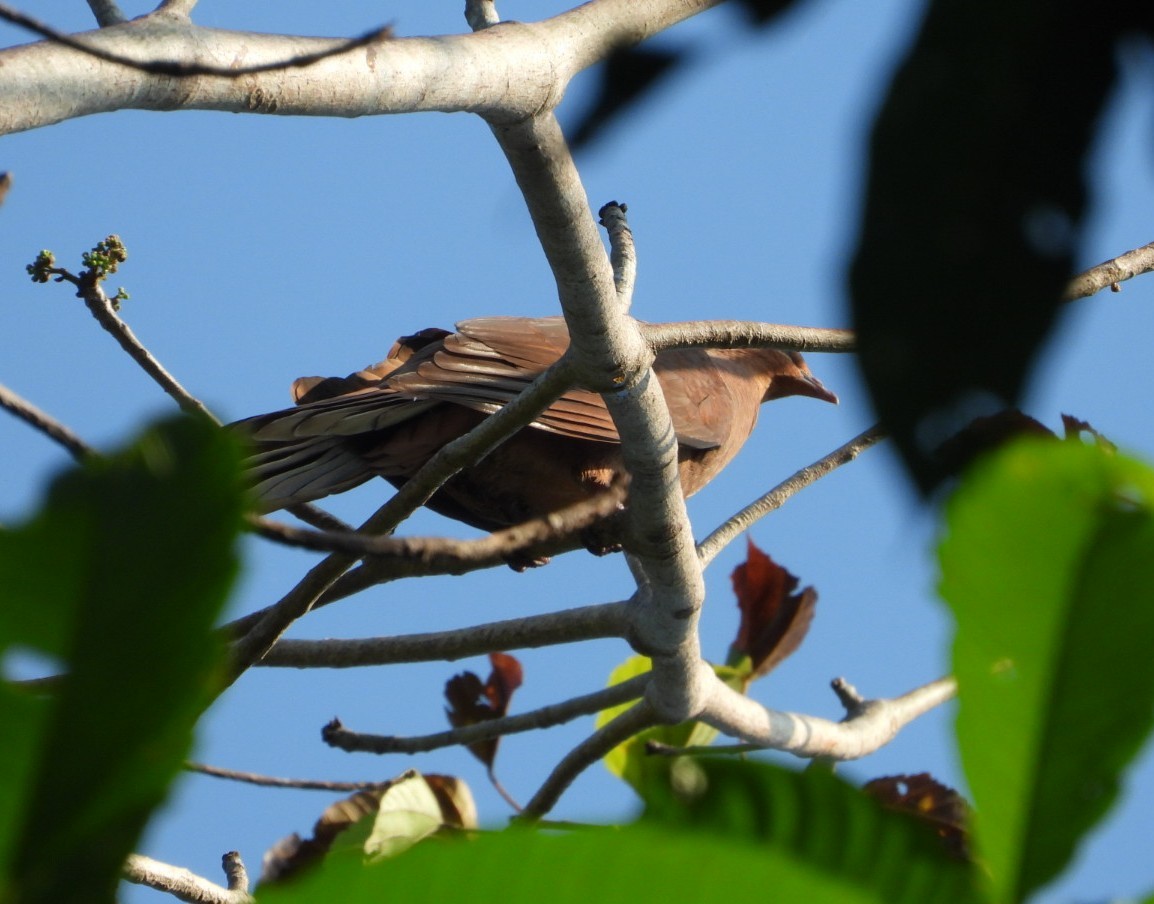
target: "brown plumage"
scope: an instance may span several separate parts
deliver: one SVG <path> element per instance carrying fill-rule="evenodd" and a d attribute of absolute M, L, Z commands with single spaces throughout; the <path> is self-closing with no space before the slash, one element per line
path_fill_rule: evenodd
<path fill-rule="evenodd" d="M 379 474 L 399 488 L 445 443 L 459 437 L 511 399 L 567 349 L 568 335 L 562 318 L 489 317 L 464 321 L 454 333 L 432 328 L 397 340 L 385 361 L 345 378 L 301 378 L 292 385 L 297 407 L 243 420 L 233 426 L 249 435 L 256 448 L 248 466 L 262 509 L 272 510 L 350 489 Z M 488 531 L 511 525 L 590 497 L 624 476 L 618 434 L 599 395 L 574 388 L 480 462 L 455 476 L 427 503 L 434 511 Z M 668 404 L 679 444 L 681 483 L 687 497 L 702 488 L 733 458 L 753 430 L 761 402 L 796 394 L 836 402 L 836 397 L 812 375 L 799 354 L 767 349 L 712 350 L 686 349 L 659 352 L 653 365 Z"/>

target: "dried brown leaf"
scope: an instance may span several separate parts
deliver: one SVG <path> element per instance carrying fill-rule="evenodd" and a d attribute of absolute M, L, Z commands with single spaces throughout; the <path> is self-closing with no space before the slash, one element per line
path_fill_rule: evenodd
<path fill-rule="evenodd" d="M 941 839 L 948 852 L 958 860 L 970 860 L 967 826 L 969 806 L 957 791 L 940 783 L 926 772 L 913 775 L 900 775 L 877 778 L 867 783 L 863 789 L 889 809 L 908 813 L 930 826 Z"/>
<path fill-rule="evenodd" d="M 729 662 L 735 664 L 745 657 L 749 658 L 751 665 L 746 684 L 768 673 L 800 646 L 808 631 L 813 618 L 817 599 L 816 591 L 810 586 L 795 594 L 799 579 L 777 564 L 749 539 L 746 562 L 738 566 L 731 575 L 741 617 L 737 636 L 731 648 Z"/>

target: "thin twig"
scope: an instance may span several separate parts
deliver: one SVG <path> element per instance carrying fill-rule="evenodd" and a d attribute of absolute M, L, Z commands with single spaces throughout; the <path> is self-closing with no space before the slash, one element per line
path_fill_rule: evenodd
<path fill-rule="evenodd" d="M 334 46 L 321 51 L 298 55 L 275 62 L 235 67 L 176 62 L 169 60 L 139 61 L 110 52 L 73 37 L 4 3 L 0 3 L 0 18 L 34 33 L 50 41 L 107 62 L 150 74 L 175 77 L 214 76 L 229 78 L 310 66 L 320 61 L 356 50 L 392 37 L 392 25 L 376 27 L 358 37 L 339 41 Z"/>
<path fill-rule="evenodd" d="M 163 366 L 139 340 L 124 320 L 119 317 L 100 283 L 94 279 L 81 277 L 73 282 L 78 288 L 78 295 L 101 326 L 111 334 L 125 352 L 171 397 L 175 400 L 181 409 L 206 419 L 215 424 L 221 423 L 201 401 L 188 392 Z"/>
<path fill-rule="evenodd" d="M 336 720 L 324 729 L 323 737 L 330 745 L 349 752 L 357 751 L 381 754 L 426 752 L 451 746 L 461 746 L 523 732 L 551 727 L 637 699 L 643 695 L 651 676 L 646 673 L 604 689 L 532 711 L 422 736 L 405 737 L 365 734 L 349 731 Z"/>
<path fill-rule="evenodd" d="M 1071 301 L 1090 296 L 1107 287 L 1116 292 L 1120 291 L 1120 283 L 1124 281 L 1146 273 L 1154 271 L 1154 243 L 1150 243 L 1095 266 L 1071 279 L 1062 297 L 1062 301 Z"/>
<path fill-rule="evenodd" d="M 185 770 L 223 779 L 266 787 L 345 792 L 377 789 L 391 782 L 350 782 L 292 779 L 275 777 L 262 774 L 228 769 L 187 761 L 184 765 Z"/>
<path fill-rule="evenodd" d="M 793 495 L 855 458 L 861 453 L 884 438 L 886 433 L 879 426 L 875 425 L 812 464 L 800 470 L 731 517 L 698 544 L 697 550 L 703 565 L 708 565 L 724 547 L 758 520 L 778 508 Z"/>
<path fill-rule="evenodd" d="M 584 770 L 600 760 L 617 746 L 658 723 L 654 708 L 643 698 L 635 705 L 604 725 L 566 754 L 522 811 L 520 819 L 537 819 L 549 812 L 563 793 Z"/>
<path fill-rule="evenodd" d="M 417 537 L 365 536 L 354 531 L 324 532 L 306 530 L 265 518 L 254 517 L 249 520 L 251 528 L 266 539 L 315 551 L 348 553 L 360 557 L 369 556 L 394 559 L 416 560 L 448 566 L 455 564 L 464 566 L 509 556 L 561 537 L 568 537 L 588 528 L 618 511 L 625 494 L 624 487 L 617 487 L 595 497 L 513 527 L 494 532 L 482 538 L 470 540 L 435 537 Z"/>
<path fill-rule="evenodd" d="M 634 240 L 626 218 L 627 205 L 612 200 L 599 210 L 599 222 L 606 229 L 610 243 L 610 260 L 613 268 L 616 291 L 623 310 L 628 311 L 631 305 L 637 273 L 637 261 Z"/>
<path fill-rule="evenodd" d="M 0 383 L 0 406 L 7 410 L 64 447 L 76 460 L 82 461 L 96 455 L 95 450 L 78 437 L 73 431 Z"/>
<path fill-rule="evenodd" d="M 323 640 L 281 639 L 258 664 L 264 667 L 319 668 L 353 668 L 410 662 L 449 661 L 496 651 L 542 647 L 574 642 L 624 636 L 628 628 L 629 603 L 620 601 L 585 606 L 481 624 L 459 629 L 397 636 Z"/>

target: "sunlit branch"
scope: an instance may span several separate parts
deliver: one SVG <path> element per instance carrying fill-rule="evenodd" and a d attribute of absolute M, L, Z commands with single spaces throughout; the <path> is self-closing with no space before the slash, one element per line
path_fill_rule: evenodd
<path fill-rule="evenodd" d="M 326 726 L 323 737 L 330 745 L 346 751 L 370 752 L 377 754 L 402 753 L 410 754 L 477 742 L 528 731 L 548 728 L 641 698 L 650 679 L 647 673 L 598 691 L 528 712 L 482 722 L 472 725 L 423 736 L 402 737 L 351 732 L 338 722 Z"/>
<path fill-rule="evenodd" d="M 313 668 L 352 668 L 410 662 L 447 661 L 498 651 L 546 646 L 589 640 L 623 636 L 627 631 L 629 602 L 613 602 L 593 605 L 476 625 L 463 629 L 388 637 L 314 640 L 283 639 L 270 649 L 258 665 L 272 667 Z"/>
<path fill-rule="evenodd" d="M 817 461 L 797 472 L 731 517 L 697 545 L 698 553 L 703 565 L 708 565 L 729 543 L 763 517 L 778 508 L 793 495 L 855 458 L 864 451 L 884 438 L 886 433 L 878 426 L 873 426 Z"/>

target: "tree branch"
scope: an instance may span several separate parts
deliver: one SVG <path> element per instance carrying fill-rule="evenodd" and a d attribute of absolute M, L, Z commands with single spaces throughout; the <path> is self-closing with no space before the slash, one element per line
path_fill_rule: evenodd
<path fill-rule="evenodd" d="M 84 442 L 73 431 L 0 383 L 0 406 L 64 447 L 77 461 L 82 461 L 97 454 L 95 450 Z"/>
<path fill-rule="evenodd" d="M 254 904 L 255 900 L 244 888 L 229 889 L 216 884 L 183 868 L 177 867 L 141 855 L 133 854 L 126 861 L 123 872 L 124 879 L 135 884 L 143 885 L 169 894 L 182 901 L 194 904 Z M 230 876 L 228 864 L 232 857 L 239 862 L 239 856 L 231 852 L 224 857 L 226 876 Z"/>
<path fill-rule="evenodd" d="M 350 668 L 407 662 L 452 661 L 469 656 L 514 649 L 531 648 L 623 636 L 628 628 L 628 601 L 597 604 L 536 615 L 481 624 L 462 629 L 389 637 L 312 640 L 281 639 L 257 665 L 271 667 L 314 668 Z"/>
<path fill-rule="evenodd" d="M 376 789 L 392 783 L 390 781 L 380 782 L 347 782 L 280 778 L 256 773 L 226 769 L 193 762 L 187 762 L 183 765 L 185 770 L 217 778 L 265 787 L 288 788 L 303 790 L 316 790 L 334 792 L 351 792 Z"/>
<path fill-rule="evenodd" d="M 89 56 L 104 63 L 128 68 L 149 75 L 185 78 L 196 76 L 214 76 L 226 78 L 236 78 L 247 75 L 270 73 L 311 66 L 322 60 L 349 53 L 357 49 L 392 38 L 391 26 L 378 27 L 357 38 L 341 40 L 325 48 L 249 66 L 216 65 L 180 62 L 161 59 L 141 59 L 107 50 L 97 43 L 80 40 L 5 4 L 0 2 L 0 18 L 41 36 L 52 43 Z M 102 28 L 128 23 L 114 3 L 101 0 L 88 0 Z M 196 0 L 165 0 L 154 14 L 186 19 Z"/>
<path fill-rule="evenodd" d="M 719 2 L 715 0 L 597 0 L 542 22 L 529 24 L 510 22 L 470 34 L 398 39 L 376 44 L 367 36 L 356 50 L 345 40 L 256 34 L 201 28 L 177 17 L 157 14 L 82 35 L 82 50 L 49 41 L 0 51 L 0 95 L 7 99 L 0 112 L 0 134 L 40 127 L 79 116 L 124 109 L 199 109 L 284 115 L 358 116 L 421 111 L 476 112 L 493 121 L 514 122 L 556 106 L 573 75 L 605 57 L 613 48 L 640 41 Z M 160 74 L 125 68 L 121 60 L 166 69 Z M 93 50 L 116 59 L 107 61 L 92 57 Z M 176 76 L 203 71 L 194 81 Z"/>
<path fill-rule="evenodd" d="M 434 537 L 415 537 L 367 536 L 351 531 L 318 532 L 305 530 L 264 518 L 251 518 L 250 524 L 254 531 L 267 539 L 293 546 L 319 551 L 347 553 L 362 557 L 424 563 L 451 573 L 463 573 L 474 568 L 504 562 L 511 556 L 560 539 L 568 539 L 617 512 L 625 495 L 623 488 L 618 487 L 590 499 L 513 527 L 493 532 L 483 538 L 468 540 Z"/>
<path fill-rule="evenodd" d="M 1075 277 L 1069 282 L 1062 297 L 1064 301 L 1071 301 L 1090 296 L 1108 286 L 1115 292 L 1121 291 L 1119 283 L 1154 270 L 1154 243 L 1150 243 L 1095 266 Z"/>
<path fill-rule="evenodd" d="M 97 22 L 101 27 L 105 27 L 122 23 L 128 21 L 114 0 L 88 0 L 88 4 Z"/>
<path fill-rule="evenodd" d="M 523 732 L 551 727 L 640 698 L 643 694 L 650 678 L 647 673 L 596 692 L 521 714 L 503 717 L 460 728 L 423 736 L 405 737 L 365 734 L 349 731 L 335 719 L 321 733 L 327 744 L 349 752 L 369 752 L 377 754 L 404 753 L 410 754 L 472 743 Z"/>
<path fill-rule="evenodd" d="M 697 545 L 697 551 L 703 566 L 707 566 L 729 543 L 759 520 L 782 505 L 796 493 L 820 479 L 839 467 L 853 460 L 864 451 L 885 438 L 885 434 L 881 427 L 875 425 L 812 464 L 798 471 L 728 519 Z"/>
<path fill-rule="evenodd" d="M 893 699 L 864 700 L 842 678 L 834 682 L 835 689 L 847 710 L 847 718 L 839 723 L 812 716 L 770 710 L 731 689 L 719 680 L 715 680 L 706 706 L 696 718 L 726 734 L 744 741 L 807 758 L 820 757 L 835 760 L 856 759 L 873 752 L 891 741 L 906 724 L 956 695 L 956 682 L 951 678 L 942 678 Z"/>
<path fill-rule="evenodd" d="M 551 810 L 562 794 L 585 769 L 597 762 L 617 746 L 650 727 L 659 724 L 659 718 L 645 698 L 604 725 L 570 751 L 553 770 L 541 787 L 527 804 L 518 818 L 529 820 L 539 819 Z"/>
<path fill-rule="evenodd" d="M 705 347 L 724 348 L 772 347 L 803 352 L 851 352 L 856 350 L 856 339 L 852 330 L 801 327 L 745 321 L 712 320 L 662 323 L 642 325 L 643 334 L 654 352 L 675 348 Z"/>

